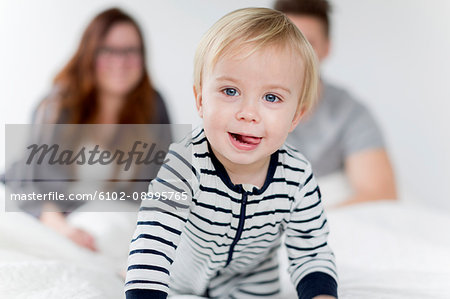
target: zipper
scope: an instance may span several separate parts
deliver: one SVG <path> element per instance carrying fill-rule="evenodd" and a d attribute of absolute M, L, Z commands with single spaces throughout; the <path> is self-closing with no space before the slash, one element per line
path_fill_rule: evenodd
<path fill-rule="evenodd" d="M 237 231 L 235 237 L 233 240 L 232 244 L 231 244 L 228 256 L 225 266 L 226 267 L 228 266 L 232 259 L 234 248 L 237 243 L 241 237 L 244 225 L 246 213 L 247 193 L 244 189 L 244 191 L 242 197 L 240 213 L 240 216 Z"/>

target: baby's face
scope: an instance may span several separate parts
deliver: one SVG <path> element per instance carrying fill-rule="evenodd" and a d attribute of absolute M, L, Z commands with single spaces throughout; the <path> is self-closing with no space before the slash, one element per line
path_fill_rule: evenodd
<path fill-rule="evenodd" d="M 215 154 L 226 168 L 239 165 L 255 166 L 269 160 L 271 154 L 281 147 L 290 131 L 294 129 L 300 117 L 297 109 L 302 89 L 301 83 L 304 74 L 303 62 L 298 54 L 290 50 L 279 47 L 265 47 L 248 56 L 245 48 L 220 58 L 214 68 L 206 71 L 203 78 L 201 91 L 196 91 L 196 102 L 199 113 L 203 120 L 205 133 Z"/>

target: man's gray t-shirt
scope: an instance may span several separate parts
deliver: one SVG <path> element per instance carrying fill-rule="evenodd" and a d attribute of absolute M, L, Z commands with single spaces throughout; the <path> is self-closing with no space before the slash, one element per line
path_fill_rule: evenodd
<path fill-rule="evenodd" d="M 366 107 L 359 102 L 351 95 L 347 91 L 323 81 L 322 96 L 311 114 L 306 116 L 299 124 L 294 131 L 289 134 L 287 141 L 289 144 L 297 149 L 308 158 L 312 165 L 313 170 L 316 176 L 322 176 L 343 170 L 345 159 L 350 155 L 357 152 L 369 149 L 384 148 L 384 141 L 380 130 L 375 120 Z"/>

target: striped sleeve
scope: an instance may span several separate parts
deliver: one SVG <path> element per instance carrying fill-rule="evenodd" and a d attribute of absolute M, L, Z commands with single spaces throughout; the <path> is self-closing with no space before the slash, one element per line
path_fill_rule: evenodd
<path fill-rule="evenodd" d="M 296 193 L 294 202 L 291 213 L 291 217 L 286 229 L 286 245 L 289 261 L 289 271 L 292 280 L 297 289 L 299 298 L 312 298 L 318 295 L 331 295 L 337 297 L 337 276 L 335 264 L 334 255 L 327 243 L 328 235 L 329 234 L 327 220 L 321 202 L 321 196 L 320 191 L 310 167 L 309 164 L 305 171 L 302 183 Z"/>
<path fill-rule="evenodd" d="M 191 151 L 193 147 L 186 147 L 180 144 L 172 144 L 164 162 L 156 178 L 149 184 L 147 199 L 143 200 L 139 210 L 136 229 L 130 247 L 125 288 L 126 298 L 166 298 L 169 289 L 170 269 L 174 259 L 176 249 L 189 213 L 191 200 L 198 187 L 196 172 L 190 161 L 192 157 Z"/>

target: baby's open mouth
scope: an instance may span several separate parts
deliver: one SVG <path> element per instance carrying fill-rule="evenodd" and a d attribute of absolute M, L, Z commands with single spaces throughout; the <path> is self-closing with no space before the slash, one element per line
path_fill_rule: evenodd
<path fill-rule="evenodd" d="M 257 137 L 246 135 L 237 134 L 233 133 L 229 133 L 233 139 L 241 143 L 245 144 L 256 145 L 260 143 L 262 138 L 261 137 Z"/>

